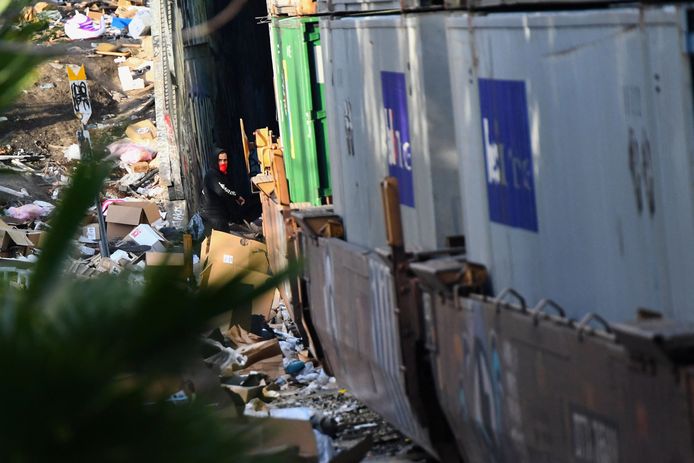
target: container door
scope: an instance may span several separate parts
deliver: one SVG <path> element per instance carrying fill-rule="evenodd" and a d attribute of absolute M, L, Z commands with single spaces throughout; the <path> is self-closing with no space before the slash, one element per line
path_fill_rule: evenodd
<path fill-rule="evenodd" d="M 288 124 L 282 136 L 285 149 L 285 162 L 292 203 L 309 202 L 315 205 L 323 204 L 323 197 L 330 193 L 329 180 L 324 174 L 322 183 L 320 173 L 321 167 L 325 169 L 326 157 L 324 153 L 320 164 L 318 153 L 319 147 L 322 152 L 326 153 L 325 130 L 325 104 L 322 89 L 322 78 L 318 82 L 318 77 L 322 76 L 322 66 L 316 66 L 316 47 L 320 53 L 320 39 L 316 21 L 312 19 L 300 19 L 292 18 L 281 22 L 282 61 L 280 70 L 285 89 L 288 112 Z"/>

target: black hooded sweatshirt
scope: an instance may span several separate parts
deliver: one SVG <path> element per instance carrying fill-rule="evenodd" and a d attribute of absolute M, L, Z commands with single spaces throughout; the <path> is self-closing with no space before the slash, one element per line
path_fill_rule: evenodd
<path fill-rule="evenodd" d="M 215 149 L 214 156 L 215 161 L 215 166 L 207 172 L 204 178 L 202 205 L 202 209 L 201 213 L 204 218 L 212 222 L 219 224 L 226 224 L 229 222 L 236 222 L 240 221 L 241 213 L 241 208 L 235 200 L 240 196 L 230 176 L 223 173 L 218 169 L 218 157 L 221 152 L 227 152 L 222 149 Z"/>

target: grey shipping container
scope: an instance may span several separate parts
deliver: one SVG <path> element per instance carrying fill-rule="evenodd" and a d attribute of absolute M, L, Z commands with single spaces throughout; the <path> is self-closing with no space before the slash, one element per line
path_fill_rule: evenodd
<path fill-rule="evenodd" d="M 398 177 L 406 246 L 413 250 L 429 250 L 444 247 L 447 237 L 461 234 L 462 226 L 450 87 L 448 79 L 447 56 L 443 13 L 419 13 L 421 14 L 321 20 L 321 35 L 324 45 L 324 66 L 326 74 L 329 144 L 331 148 L 331 173 L 335 211 L 343 217 L 348 241 L 371 249 L 385 245 L 385 230 L 378 182 L 388 175 Z"/>
<path fill-rule="evenodd" d="M 497 290 L 511 286 L 525 296 L 530 306 L 549 296 L 575 317 L 592 310 L 612 320 L 631 319 L 638 307 L 659 310 L 674 319 L 694 319 L 694 293 L 691 279 L 694 274 L 694 174 L 691 67 L 686 47 L 686 8 L 668 6 L 593 11 L 475 16 L 455 14 L 447 22 L 465 228 L 469 259 L 487 265 Z"/>

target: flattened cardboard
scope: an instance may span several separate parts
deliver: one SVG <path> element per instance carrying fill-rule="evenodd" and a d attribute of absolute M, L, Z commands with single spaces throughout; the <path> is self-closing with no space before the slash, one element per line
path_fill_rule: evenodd
<path fill-rule="evenodd" d="M 274 289 L 271 289 L 266 292 L 256 297 L 252 302 L 234 307 L 228 307 L 231 311 L 231 320 L 227 326 L 238 325 L 246 330 L 250 330 L 251 322 L 251 315 L 261 315 L 266 318 L 269 316 L 272 306 L 272 302 L 274 298 Z M 200 287 L 217 286 L 224 284 L 231 280 L 237 273 L 232 266 L 216 263 L 211 263 L 201 273 Z M 256 287 L 266 282 L 270 277 L 269 275 L 253 271 L 249 271 L 242 280 L 243 284 Z"/>
<path fill-rule="evenodd" d="M 146 253 L 145 261 L 147 266 L 184 266 L 184 253 L 171 253 L 150 251 Z"/>
<path fill-rule="evenodd" d="M 125 237 L 128 233 L 141 223 L 150 224 L 158 220 L 161 216 L 157 205 L 151 202 L 122 202 L 112 204 L 109 206 L 106 218 L 107 228 L 107 236 L 109 240 L 117 239 Z"/>
<path fill-rule="evenodd" d="M 131 140 L 136 142 L 143 141 L 148 141 L 153 140 L 157 138 L 157 130 L 154 124 L 149 120 L 143 120 L 138 122 L 127 127 L 125 133 L 127 137 Z"/>
<path fill-rule="evenodd" d="M 6 250 L 10 247 L 17 246 L 33 247 L 35 246 L 32 240 L 27 236 L 33 231 L 25 230 L 21 230 L 10 228 L 0 229 L 0 250 Z"/>
<path fill-rule="evenodd" d="M 27 234 L 27 238 L 33 243 L 34 247 L 38 248 L 42 248 L 45 243 L 46 238 L 47 234 L 43 231 L 33 231 L 28 233 Z"/>
<path fill-rule="evenodd" d="M 100 229 L 98 223 L 95 223 L 84 226 L 82 229 L 82 236 L 92 241 L 96 241 L 100 239 Z"/>
<path fill-rule="evenodd" d="M 126 240 L 135 242 L 141 245 L 152 246 L 156 243 L 166 241 L 164 237 L 151 226 L 147 224 L 141 224 L 137 226 L 127 235 Z"/>
<path fill-rule="evenodd" d="M 250 422 L 257 425 L 249 435 L 251 445 L 260 453 L 269 454 L 271 449 L 275 449 L 279 450 L 289 447 L 294 447 L 298 448 L 299 456 L 306 460 L 301 461 L 318 461 L 318 451 L 317 444 L 310 421 L 274 418 L 247 418 Z"/>
<path fill-rule="evenodd" d="M 231 234 L 213 230 L 210 237 L 205 239 L 202 244 L 201 251 L 201 261 L 205 266 L 216 263 L 229 267 L 228 274 L 230 275 L 229 279 L 242 270 L 249 269 L 261 273 L 269 273 L 269 264 L 266 245 L 257 241 L 248 239 Z"/>

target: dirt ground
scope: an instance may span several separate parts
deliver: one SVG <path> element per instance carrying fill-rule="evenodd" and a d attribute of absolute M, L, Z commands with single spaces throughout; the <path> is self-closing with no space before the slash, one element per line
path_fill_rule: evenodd
<path fill-rule="evenodd" d="M 0 122 L 0 154 L 34 154 L 43 158 L 23 163 L 36 173 L 0 173 L 0 184 L 16 190 L 26 189 L 33 199 L 47 200 L 74 163 L 64 156 L 64 150 L 77 141 L 76 132 L 81 126 L 73 111 L 66 68 L 68 64 L 85 66 L 93 112 L 88 124 L 92 140 L 101 140 L 101 146 L 123 137 L 125 129 L 132 121 L 148 118 L 154 121 L 154 109 L 151 84 L 143 90 L 126 93 L 122 90 L 118 75 L 118 63 L 114 62 L 115 57 L 94 54 L 96 44 L 104 42 L 119 44 L 139 44 L 139 40 L 103 38 L 92 40 L 72 41 L 65 39 L 54 46 L 61 54 L 39 66 L 35 71 L 35 83 L 24 90 L 13 106 L 0 113 L 6 120 Z M 17 205 L 22 200 L 0 192 L 0 206 Z M 113 176 L 117 179 L 124 173 L 116 169 Z M 136 63 L 143 62 L 137 58 L 130 58 Z"/>

